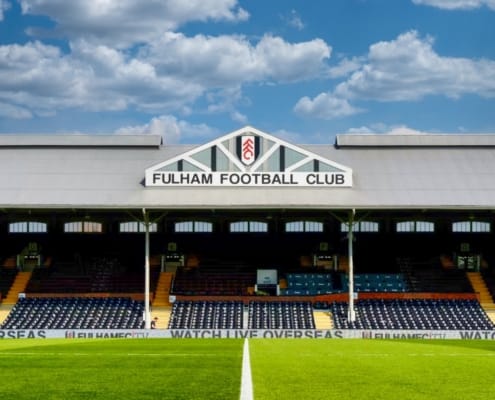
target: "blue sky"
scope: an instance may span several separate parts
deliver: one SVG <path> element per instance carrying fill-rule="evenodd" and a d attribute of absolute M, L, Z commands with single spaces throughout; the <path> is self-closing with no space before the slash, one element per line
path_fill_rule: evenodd
<path fill-rule="evenodd" d="M 296 143 L 333 143 L 336 133 L 495 133 L 495 0 L 102 0 L 0 0 L 0 133 L 162 134 L 166 143 L 202 143 L 248 125 Z"/>

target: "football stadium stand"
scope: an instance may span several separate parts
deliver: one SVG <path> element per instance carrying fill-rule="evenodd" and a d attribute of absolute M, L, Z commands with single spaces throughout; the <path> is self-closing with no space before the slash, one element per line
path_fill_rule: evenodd
<path fill-rule="evenodd" d="M 334 144 L 298 146 L 249 126 L 201 145 L 164 145 L 156 135 L 0 135 L 0 329 L 149 329 L 152 316 L 158 329 L 369 329 L 494 330 L 495 263 L 493 217 L 495 198 L 495 135 L 338 135 Z M 254 150 L 250 159 L 242 150 L 246 143 Z M 351 302 L 355 307 L 355 320 L 349 310 Z"/>

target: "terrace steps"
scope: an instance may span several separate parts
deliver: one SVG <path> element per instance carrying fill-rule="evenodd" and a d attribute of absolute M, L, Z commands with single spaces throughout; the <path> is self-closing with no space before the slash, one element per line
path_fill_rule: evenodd
<path fill-rule="evenodd" d="M 169 272 L 161 272 L 158 280 L 153 302 L 153 307 L 159 307 L 170 306 L 171 304 L 169 301 L 169 296 L 172 284 L 173 277 L 173 273 Z"/>
<path fill-rule="evenodd" d="M 2 305 L 4 304 L 0 305 L 0 326 L 1 326 L 11 311 L 13 306 L 11 305 Z"/>
<path fill-rule="evenodd" d="M 333 319 L 331 314 L 327 311 L 314 311 L 313 314 L 316 329 L 333 329 Z"/>
<path fill-rule="evenodd" d="M 467 275 L 470 282 L 475 292 L 478 293 L 481 306 L 487 314 L 491 320 L 491 321 L 495 323 L 495 304 L 487 286 L 480 272 L 468 272 Z"/>
<path fill-rule="evenodd" d="M 19 293 L 23 293 L 27 286 L 32 275 L 32 272 L 27 272 L 21 271 L 23 272 L 18 272 L 16 277 L 10 289 L 2 303 L 8 305 L 12 305 L 17 303 Z"/>
<path fill-rule="evenodd" d="M 151 313 L 152 317 L 153 318 L 157 317 L 156 326 L 157 329 L 167 329 L 168 327 L 169 322 L 172 308 L 169 306 L 161 306 L 157 307 L 153 307 L 153 309 Z"/>

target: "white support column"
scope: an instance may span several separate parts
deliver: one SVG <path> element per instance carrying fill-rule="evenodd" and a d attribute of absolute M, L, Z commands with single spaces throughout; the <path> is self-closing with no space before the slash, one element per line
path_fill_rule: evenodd
<path fill-rule="evenodd" d="M 151 327 L 150 297 L 150 235 L 149 228 L 150 224 L 149 220 L 149 216 L 145 208 L 143 208 L 143 221 L 145 229 L 145 266 L 144 264 L 145 272 L 145 304 L 144 311 L 145 329 L 150 329 Z"/>
<path fill-rule="evenodd" d="M 356 319 L 356 316 L 354 306 L 354 286 L 353 247 L 353 239 L 354 237 L 353 232 L 353 228 L 355 213 L 354 209 L 349 213 L 348 228 L 348 247 L 349 269 L 348 273 L 349 285 L 349 300 L 348 321 L 353 323 Z"/>

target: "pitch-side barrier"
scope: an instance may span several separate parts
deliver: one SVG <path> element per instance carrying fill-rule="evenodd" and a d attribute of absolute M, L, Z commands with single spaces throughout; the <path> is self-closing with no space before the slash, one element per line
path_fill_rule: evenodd
<path fill-rule="evenodd" d="M 11 330 L 0 330 L 0 339 L 53 339 L 57 338 L 76 339 L 133 338 L 137 339 L 148 338 L 171 339 L 175 338 L 188 339 L 262 339 L 406 339 L 429 340 L 439 339 L 484 340 L 495 340 L 495 330 L 340 330 L 336 329 L 328 330 L 290 329 L 234 329 L 230 330 L 218 329 L 121 329 L 82 330 L 60 329 L 13 329 Z"/>

